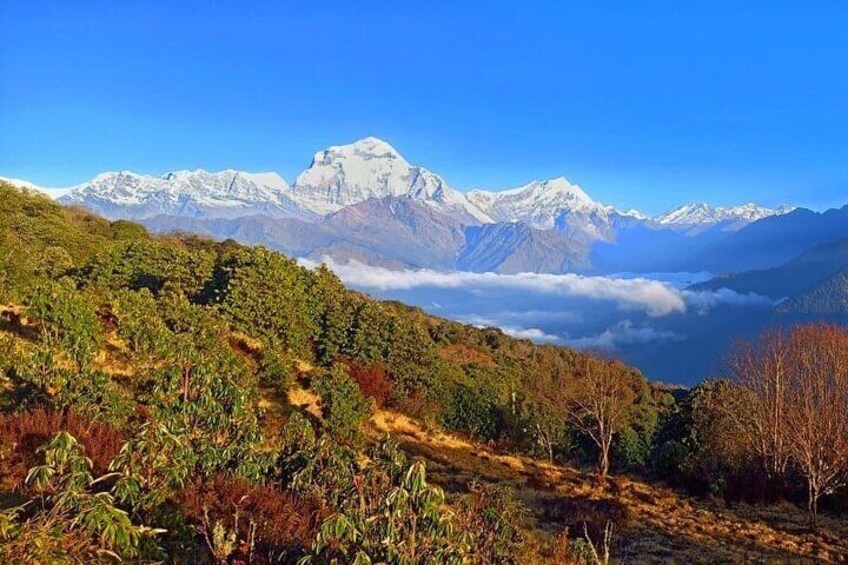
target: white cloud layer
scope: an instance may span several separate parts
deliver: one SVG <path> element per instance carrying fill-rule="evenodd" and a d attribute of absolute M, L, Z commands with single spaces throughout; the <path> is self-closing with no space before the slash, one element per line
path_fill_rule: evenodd
<path fill-rule="evenodd" d="M 775 305 L 775 301 L 768 297 L 752 293 L 742 294 L 727 288 L 720 288 L 713 291 L 694 291 L 684 290 L 680 291 L 682 296 L 689 306 L 690 306 L 700 313 L 705 313 L 711 309 L 721 305 L 738 306 L 755 306 L 770 307 Z"/>
<path fill-rule="evenodd" d="M 641 277 L 623 278 L 569 274 L 524 273 L 510 274 L 462 272 L 443 272 L 426 269 L 416 270 L 392 270 L 351 261 L 342 265 L 326 260 L 327 264 L 348 284 L 356 287 L 380 291 L 413 289 L 420 287 L 447 288 L 461 288 L 471 291 L 488 288 L 517 290 L 551 295 L 593 299 L 611 302 L 621 309 L 642 311 L 653 318 L 676 313 L 685 313 L 690 306 L 701 312 L 720 305 L 741 305 L 772 304 L 769 299 L 756 295 L 743 295 L 727 289 L 715 291 L 689 291 L 679 289 L 668 283 Z M 313 267 L 316 263 L 304 260 L 302 264 Z"/>
<path fill-rule="evenodd" d="M 656 341 L 669 341 L 683 339 L 680 335 L 668 330 L 661 330 L 645 326 L 637 327 L 629 320 L 623 320 L 614 326 L 607 329 L 598 335 L 567 340 L 567 344 L 580 349 L 600 349 L 613 350 L 622 345 L 646 343 Z"/>
<path fill-rule="evenodd" d="M 548 333 L 539 328 L 532 327 L 526 328 L 514 325 L 504 323 L 503 319 L 496 317 L 486 317 L 474 315 L 468 316 L 461 316 L 457 319 L 463 323 L 472 325 L 478 327 L 493 327 L 500 328 L 505 334 L 518 339 L 526 339 L 538 343 L 554 343 L 562 341 L 560 337 L 556 335 Z"/>
<path fill-rule="evenodd" d="M 538 343 L 552 343 L 559 342 L 560 338 L 555 335 L 549 334 L 538 328 L 527 328 L 501 327 L 502 331 L 513 338 L 522 339 L 526 339 Z"/>

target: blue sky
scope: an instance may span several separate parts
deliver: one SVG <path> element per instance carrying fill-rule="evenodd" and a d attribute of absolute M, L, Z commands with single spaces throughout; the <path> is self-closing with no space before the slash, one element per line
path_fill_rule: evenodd
<path fill-rule="evenodd" d="M 708 2 L 696 8 L 685 2 L 355 2 L 52 2 L 5 0 L 0 6 L 0 173 L 54 187 L 80 182 L 103 170 L 125 169 L 156 174 L 179 168 L 277 170 L 291 182 L 319 149 L 372 134 L 387 139 L 411 161 L 443 175 L 456 189 L 507 188 L 534 179 L 564 175 L 601 201 L 654 213 L 690 200 L 724 204 L 755 200 L 770 205 L 788 202 L 820 208 L 848 202 L 848 2 Z"/>

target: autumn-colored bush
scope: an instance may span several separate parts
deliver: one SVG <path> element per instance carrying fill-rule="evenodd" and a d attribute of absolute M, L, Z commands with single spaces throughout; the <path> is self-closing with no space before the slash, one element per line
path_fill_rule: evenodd
<path fill-rule="evenodd" d="M 378 407 L 383 407 L 389 405 L 393 398 L 393 387 L 387 367 L 380 363 L 373 363 L 366 365 L 353 362 L 347 362 L 346 365 L 350 376 L 357 384 L 364 397 L 374 399 Z"/>
<path fill-rule="evenodd" d="M 21 488 L 27 473 L 30 468 L 42 463 L 42 456 L 36 452 L 38 447 L 48 442 L 60 431 L 66 431 L 75 437 L 84 447 L 86 455 L 91 459 L 95 475 L 101 475 L 107 472 L 109 464 L 118 453 L 125 439 L 121 432 L 105 423 L 94 421 L 78 415 L 71 411 L 53 411 L 39 408 L 23 412 L 0 415 L 0 476 L 16 488 Z"/>
<path fill-rule="evenodd" d="M 439 348 L 439 355 L 444 359 L 458 365 L 463 366 L 475 364 L 487 367 L 495 367 L 496 365 L 491 355 L 487 353 L 461 343 L 450 344 Z"/>
<path fill-rule="evenodd" d="M 183 513 L 197 528 L 206 543 L 214 545 L 215 531 L 223 532 L 233 540 L 233 558 L 239 554 L 245 559 L 253 551 L 254 555 L 270 560 L 271 556 L 296 557 L 311 545 L 318 528 L 328 514 L 320 503 L 270 485 L 262 486 L 255 485 L 244 479 L 223 474 L 219 474 L 207 481 L 198 479 L 188 484 L 181 493 L 179 500 Z"/>
<path fill-rule="evenodd" d="M 475 481 L 469 485 L 469 492 L 458 500 L 458 516 L 461 530 L 474 534 L 474 543 L 471 562 L 477 564 L 497 563 L 506 564 L 515 564 L 524 562 L 526 549 L 524 532 L 521 528 L 529 513 L 528 509 L 521 503 L 514 489 L 503 485 L 489 485 Z"/>

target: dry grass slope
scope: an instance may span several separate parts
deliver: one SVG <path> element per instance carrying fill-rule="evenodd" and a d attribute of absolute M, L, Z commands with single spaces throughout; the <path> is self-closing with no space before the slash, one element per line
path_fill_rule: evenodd
<path fill-rule="evenodd" d="M 596 484 L 593 476 L 571 467 L 555 465 L 521 456 L 497 453 L 485 446 L 459 437 L 426 428 L 416 420 L 392 411 L 378 410 L 369 422 L 368 435 L 375 440 L 388 433 L 394 436 L 409 453 L 427 461 L 430 479 L 452 493 L 463 491 L 471 480 L 510 485 L 533 512 L 533 526 L 540 531 L 554 531 L 586 521 L 602 527 L 608 518 L 616 523 L 615 558 L 623 563 L 848 563 L 848 521 L 823 515 L 819 535 L 811 534 L 806 528 L 806 512 L 790 504 L 767 506 L 727 505 L 722 502 L 690 498 L 672 490 L 620 476 L 612 479 L 603 487 Z M 269 389 L 262 390 L 263 426 L 269 438 L 274 438 L 293 410 L 304 410 L 316 417 L 320 414 L 317 397 L 309 391 L 295 386 L 285 397 Z M 132 373 L 120 340 L 109 332 L 97 367 L 120 379 L 131 378 Z M 32 340 L 33 328 L 16 307 L 0 307 L 0 333 L 18 340 Z M 303 366 L 300 370 L 307 373 L 311 367 Z"/>
<path fill-rule="evenodd" d="M 666 488 L 648 484 L 623 476 L 615 477 L 605 486 L 599 486 L 592 475 L 568 466 L 555 465 L 521 456 L 497 453 L 485 446 L 444 432 L 427 429 L 412 417 L 386 410 L 377 410 L 370 421 L 368 432 L 373 441 L 391 433 L 411 455 L 427 460 L 429 478 L 450 492 L 462 492 L 472 479 L 511 486 L 532 510 L 535 527 L 542 531 L 555 531 L 587 521 L 602 527 L 607 518 L 616 522 L 616 560 L 631 563 L 841 563 L 848 561 L 848 522 L 825 515 L 818 536 L 807 531 L 807 515 L 802 509 L 787 503 L 769 506 L 727 505 L 721 501 L 695 499 Z M 287 404 L 318 415 L 317 397 L 308 391 L 296 388 L 290 391 Z"/>
<path fill-rule="evenodd" d="M 403 415 L 379 410 L 371 421 L 372 437 L 390 433 L 400 441 L 406 450 L 427 460 L 431 478 L 449 491 L 460 491 L 471 479 L 511 485 L 533 510 L 537 529 L 548 530 L 586 520 L 603 523 L 607 517 L 617 523 L 616 559 L 632 563 L 840 563 L 848 560 L 848 522 L 827 517 L 823 518 L 821 532 L 816 536 L 806 530 L 807 515 L 803 510 L 789 504 L 766 506 L 735 505 L 730 507 L 721 502 L 694 499 L 671 490 L 622 477 L 615 477 L 604 487 L 598 486 L 592 476 L 570 467 L 554 465 L 519 456 L 495 453 L 485 446 L 443 433 L 425 430 L 418 422 Z"/>

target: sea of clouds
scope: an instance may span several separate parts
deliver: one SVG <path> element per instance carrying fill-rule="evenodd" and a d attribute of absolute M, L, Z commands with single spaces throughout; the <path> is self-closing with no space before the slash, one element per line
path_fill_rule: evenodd
<path fill-rule="evenodd" d="M 652 317 L 660 317 L 675 313 L 685 313 L 691 309 L 702 312 L 721 305 L 773 305 L 772 299 L 756 294 L 741 294 L 728 289 L 712 291 L 693 291 L 680 288 L 669 281 L 642 277 L 588 276 L 573 274 L 524 273 L 510 274 L 463 272 L 444 272 L 426 269 L 412 270 L 393 270 L 352 261 L 342 264 L 327 261 L 328 266 L 346 283 L 357 288 L 384 291 L 408 290 L 420 288 L 477 289 L 493 288 L 590 299 L 614 303 L 621 310 L 640 310 Z M 303 261 L 304 265 L 315 266 L 315 262 Z"/>
<path fill-rule="evenodd" d="M 728 324 L 770 312 L 775 303 L 770 299 L 756 294 L 742 294 L 726 289 L 703 291 L 689 290 L 690 285 L 710 278 L 709 273 L 659 273 L 648 275 L 591 276 L 572 274 L 443 272 L 425 269 L 394 270 L 351 261 L 341 265 L 325 259 L 326 264 L 348 285 L 378 298 L 398 300 L 421 307 L 434 314 L 480 327 L 498 327 L 509 335 L 539 343 L 555 343 L 585 349 L 609 351 L 630 362 L 640 364 L 658 378 L 675 379 L 677 368 L 687 366 L 686 375 L 699 373 L 709 357 L 716 358 L 724 346 L 713 339 L 731 334 L 727 329 Z M 317 262 L 302 260 L 303 266 L 314 267 Z M 714 343 L 714 351 L 706 351 Z"/>

